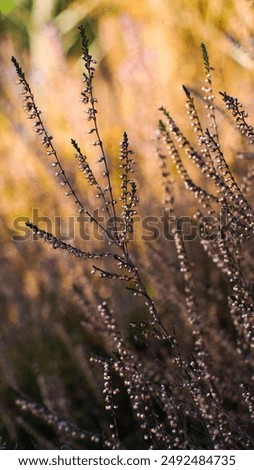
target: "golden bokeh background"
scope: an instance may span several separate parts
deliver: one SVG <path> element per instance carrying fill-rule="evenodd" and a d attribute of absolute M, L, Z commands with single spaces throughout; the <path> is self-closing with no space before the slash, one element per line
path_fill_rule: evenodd
<path fill-rule="evenodd" d="M 141 212 L 151 215 L 151 211 L 161 199 L 160 175 L 156 153 L 155 133 L 160 115 L 158 108 L 162 105 L 169 109 L 178 124 L 188 136 L 191 132 L 185 109 L 185 96 L 182 89 L 182 84 L 199 92 L 205 78 L 200 43 L 205 42 L 214 71 L 213 80 L 217 106 L 223 107 L 217 91 L 226 91 L 233 96 L 237 96 L 253 117 L 254 111 L 254 56 L 253 47 L 254 19 L 254 2 L 249 0 L 137 0 L 133 1 L 123 0 L 33 0 L 9 1 L 0 1 L 0 84 L 1 90 L 0 113 L 0 201 L 1 211 L 0 290 L 1 326 L 0 341 L 3 350 L 8 351 L 8 357 L 1 355 L 0 364 L 4 377 L 0 387 L 5 394 L 5 381 L 14 386 L 21 378 L 10 375 L 10 362 L 18 364 L 18 369 L 26 370 L 25 362 L 30 353 L 27 344 L 33 335 L 34 345 L 39 334 L 36 325 L 50 325 L 54 314 L 55 331 L 64 342 L 57 311 L 61 317 L 61 300 L 67 299 L 73 283 L 73 273 L 75 268 L 75 279 L 80 280 L 85 269 L 88 274 L 91 268 L 76 265 L 75 260 L 63 257 L 38 242 L 13 240 L 13 235 L 19 235 L 13 225 L 17 217 L 33 218 L 34 210 L 38 209 L 41 216 L 53 217 L 59 215 L 66 221 L 69 215 L 75 216 L 75 207 L 59 187 L 38 139 L 32 130 L 31 121 L 26 119 L 14 69 L 11 63 L 11 55 L 15 56 L 25 72 L 47 128 L 54 137 L 54 142 L 66 171 L 85 199 L 93 205 L 94 199 L 82 176 L 78 172 L 70 141 L 72 137 L 78 141 L 97 172 L 96 160 L 98 156 L 90 138 L 80 95 L 82 87 L 82 62 L 78 25 L 83 24 L 89 38 L 91 52 L 98 62 L 94 86 L 98 104 L 100 130 L 110 162 L 114 181 L 117 186 L 117 161 L 123 132 L 127 131 L 137 164 L 136 178 L 139 189 Z M 223 142 L 227 158 L 236 168 L 238 163 L 234 161 L 235 147 L 239 142 L 224 125 L 219 112 L 218 121 L 224 133 L 228 132 Z M 112 296 L 113 288 L 97 283 L 96 289 L 99 296 L 106 299 Z M 91 297 L 89 276 L 84 282 Z M 11 428 L 7 414 L 3 420 Z M 25 353 L 19 357 L 20 348 L 24 348 Z"/>
<path fill-rule="evenodd" d="M 216 92 L 225 90 L 240 99 L 251 114 L 253 110 L 253 75 L 254 71 L 253 48 L 253 2 L 245 0 L 235 1 L 162 0 L 116 1 L 100 0 L 82 1 L 46 0 L 8 1 L 1 1 L 1 50 L 0 55 L 1 79 L 1 146 L 0 153 L 1 229 L 3 243 L 15 263 L 17 248 L 10 239 L 13 229 L 13 219 L 20 216 L 32 217 L 32 209 L 40 207 L 41 214 L 52 218 L 57 213 L 76 214 L 71 204 L 59 189 L 38 141 L 22 108 L 22 102 L 10 58 L 14 54 L 24 69 L 47 127 L 54 137 L 55 144 L 70 175 L 81 184 L 81 191 L 83 182 L 76 169 L 70 139 L 76 138 L 93 163 L 97 156 L 86 133 L 88 129 L 83 108 L 80 102 L 80 93 L 82 86 L 82 62 L 80 56 L 80 40 L 77 27 L 80 23 L 85 26 L 90 42 L 91 52 L 98 62 L 95 80 L 95 93 L 99 101 L 99 123 L 104 142 L 113 167 L 116 167 L 122 133 L 126 130 L 138 164 L 138 180 L 142 188 L 141 203 L 145 204 L 155 197 L 160 197 L 159 184 L 149 184 L 159 181 L 158 163 L 155 154 L 154 136 L 160 114 L 158 108 L 162 105 L 168 108 L 178 124 L 188 134 L 190 130 L 184 108 L 185 100 L 182 84 L 200 91 L 204 77 L 200 43 L 205 42 L 214 70 L 213 84 Z M 226 158 L 231 159 L 234 141 L 229 137 Z M 221 107 L 221 102 L 217 96 L 216 102 Z"/>

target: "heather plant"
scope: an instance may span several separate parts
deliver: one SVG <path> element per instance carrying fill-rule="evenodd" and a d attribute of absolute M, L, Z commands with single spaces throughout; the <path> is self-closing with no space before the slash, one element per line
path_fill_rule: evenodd
<path fill-rule="evenodd" d="M 45 126 L 31 88 L 19 63 L 13 58 L 28 118 L 32 121 L 57 179 L 68 197 L 72 199 L 80 214 L 101 232 L 104 241 L 97 252 L 92 241 L 79 248 L 40 228 L 31 221 L 26 222 L 36 238 L 43 240 L 55 250 L 68 253 L 91 265 L 92 274 L 115 286 L 116 295 L 120 296 L 119 283 L 125 286 L 137 305 L 137 318 L 122 318 L 120 300 L 117 313 L 105 300 L 94 308 L 99 296 L 95 293 L 90 297 L 96 283 L 87 286 L 86 276 L 79 284 L 73 278 L 74 300 L 68 299 L 70 306 L 64 327 L 59 320 L 54 330 L 75 360 L 83 365 L 81 377 L 77 379 L 69 370 L 67 387 L 57 371 L 36 372 L 42 403 L 24 394 L 14 379 L 12 386 L 18 411 L 18 423 L 36 443 L 44 448 L 56 448 L 63 445 L 73 448 L 91 448 L 204 449 L 250 449 L 253 445 L 253 340 L 253 303 L 252 270 L 248 258 L 251 248 L 253 228 L 253 210 L 247 198 L 254 172 L 251 165 L 241 183 L 233 174 L 226 160 L 217 123 L 212 82 L 212 70 L 205 45 L 201 46 L 205 69 L 205 80 L 202 99 L 207 110 L 206 123 L 202 124 L 193 93 L 184 85 L 187 112 L 196 138 L 196 145 L 189 142 L 167 110 L 162 106 L 157 136 L 157 154 L 164 198 L 164 209 L 173 242 L 160 238 L 145 247 L 145 255 L 132 248 L 131 241 L 135 232 L 134 219 L 137 213 L 138 189 L 133 177 L 135 163 L 126 131 L 120 145 L 119 184 L 113 182 L 111 165 L 100 133 L 97 104 L 94 89 L 95 60 L 90 53 L 84 28 L 80 27 L 84 68 L 83 77 L 84 87 L 81 94 L 89 125 L 88 134 L 94 137 L 93 144 L 98 153 L 101 175 L 96 171 L 76 140 L 71 141 L 78 166 L 100 206 L 97 214 L 84 202 L 64 169 L 63 163 Z M 191 248 L 179 223 L 173 177 L 177 169 L 188 193 L 196 199 L 192 221 L 199 232 Z M 226 107 L 248 145 L 253 143 L 253 128 L 247 121 L 248 115 L 238 100 L 223 92 L 222 97 Z M 93 391 L 93 413 L 82 416 L 85 404 L 71 398 L 71 392 L 77 382 Z M 79 329 L 67 334 L 69 315 L 73 309 L 80 322 Z M 192 179 L 185 155 L 199 172 L 198 184 Z M 88 337 L 91 350 L 76 347 L 73 335 L 81 345 Z M 102 371 L 100 382 L 91 372 L 95 367 Z M 84 430 L 80 423 L 90 423 Z M 64 407 L 67 411 L 64 420 L 62 415 Z M 132 302 L 125 296 L 123 301 Z"/>

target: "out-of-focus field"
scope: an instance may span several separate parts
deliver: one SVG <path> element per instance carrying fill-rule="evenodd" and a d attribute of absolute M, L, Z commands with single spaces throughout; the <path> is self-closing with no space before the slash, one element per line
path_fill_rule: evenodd
<path fill-rule="evenodd" d="M 80 100 L 80 93 L 82 86 L 82 62 L 80 56 L 80 43 L 77 26 L 83 23 L 91 40 L 91 50 L 98 62 L 95 93 L 99 101 L 99 124 L 107 151 L 114 167 L 118 154 L 118 146 L 124 129 L 128 132 L 131 145 L 136 153 L 140 183 L 144 187 L 140 202 L 144 204 L 160 193 L 159 184 L 149 185 L 149 191 L 145 190 L 144 180 L 158 182 L 158 164 L 155 154 L 154 135 L 160 115 L 158 108 L 162 105 L 167 106 L 181 128 L 185 125 L 185 133 L 189 133 L 188 119 L 184 111 L 185 97 L 182 88 L 184 84 L 199 91 L 204 75 L 200 43 L 206 44 L 214 69 L 214 87 L 216 91 L 227 91 L 241 100 L 251 114 L 253 105 L 253 76 L 254 64 L 252 52 L 253 15 L 252 2 L 244 1 L 192 1 L 182 0 L 174 2 L 164 0 L 131 2 L 125 1 L 20 1 L 15 8 L 8 10 L 8 2 L 2 2 L 1 29 L 1 157 L 0 161 L 2 237 L 11 259 L 15 260 L 16 252 L 30 249 L 27 242 L 22 249 L 10 240 L 14 218 L 21 216 L 31 217 L 33 208 L 39 208 L 40 214 L 51 217 L 60 211 L 70 214 L 73 209 L 55 182 L 37 138 L 32 131 L 24 113 L 15 74 L 10 59 L 13 53 L 24 68 L 47 127 L 52 134 L 67 171 L 81 183 L 81 190 L 85 191 L 75 165 L 70 139 L 76 138 L 86 151 L 92 162 L 97 156 L 86 133 L 88 127 Z M 231 135 L 228 141 L 227 155 L 230 159 L 234 142 Z M 232 38 L 241 44 L 235 45 Z M 216 103 L 221 106 L 221 101 L 217 99 Z"/>
<path fill-rule="evenodd" d="M 92 162 L 96 162 L 98 155 L 87 132 L 89 128 L 80 99 L 82 84 L 82 66 L 78 25 L 83 24 L 90 40 L 91 52 L 98 62 L 95 81 L 95 94 L 98 99 L 98 118 L 101 132 L 112 169 L 114 182 L 118 185 L 117 162 L 123 131 L 127 131 L 137 164 L 136 178 L 139 189 L 141 213 L 152 215 L 161 198 L 160 177 L 155 151 L 155 132 L 160 115 L 158 108 L 162 105 L 168 108 L 181 128 L 191 136 L 182 84 L 199 92 L 204 74 L 200 43 L 205 42 L 214 69 L 213 82 L 215 91 L 226 91 L 239 99 L 253 116 L 254 90 L 254 56 L 253 49 L 254 7 L 252 1 L 192 0 L 142 0 L 134 1 L 120 0 L 50 1 L 30 0 L 17 2 L 1 1 L 0 40 L 0 131 L 1 135 L 0 156 L 0 229 L 1 239 L 0 262 L 0 304 L 1 318 L 0 341 L 0 392 L 2 396 L 0 407 L 0 436 L 5 440 L 10 438 L 24 446 L 30 446 L 18 436 L 16 425 L 11 419 L 12 413 L 9 397 L 14 390 L 43 399 L 50 408 L 59 389 L 66 400 L 58 401 L 56 412 L 68 418 L 72 416 L 72 410 L 68 403 L 68 393 L 75 390 L 77 401 L 83 402 L 84 396 L 76 391 L 83 366 L 90 387 L 96 389 L 96 375 L 86 363 L 85 354 L 81 347 L 72 291 L 74 283 L 83 285 L 90 301 L 113 297 L 112 301 L 124 311 L 125 294 L 115 292 L 110 283 L 106 285 L 95 279 L 90 279 L 90 266 L 81 265 L 37 242 L 13 240 L 13 235 L 23 235 L 14 228 L 15 218 L 22 217 L 33 218 L 35 208 L 39 210 L 39 215 L 52 218 L 57 215 L 62 217 L 64 234 L 68 228 L 67 216 L 76 214 L 72 201 L 64 195 L 64 191 L 59 187 L 38 139 L 32 130 L 32 122 L 26 119 L 14 69 L 11 63 L 11 55 L 15 56 L 25 71 L 47 128 L 54 137 L 54 142 L 68 174 L 84 199 L 94 205 L 93 197 L 83 177 L 79 174 L 70 142 L 71 138 L 77 139 Z M 239 143 L 239 138 L 224 126 L 219 112 L 217 121 L 228 135 L 224 142 L 226 157 L 236 169 L 240 162 L 232 161 L 232 152 Z M 88 336 L 84 349 L 89 352 L 90 344 L 99 350 L 102 345 L 96 344 L 96 339 Z M 29 434 L 28 425 L 19 417 L 19 426 Z M 75 381 L 71 377 L 75 366 L 78 370 Z M 131 301 L 128 306 L 130 316 L 134 314 Z M 223 106 L 217 95 L 216 105 Z M 93 293 L 90 282 L 96 287 Z M 45 377 L 49 377 L 48 386 Z"/>

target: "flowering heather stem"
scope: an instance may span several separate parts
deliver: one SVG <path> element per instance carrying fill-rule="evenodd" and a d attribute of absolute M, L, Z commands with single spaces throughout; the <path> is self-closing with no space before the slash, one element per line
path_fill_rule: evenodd
<path fill-rule="evenodd" d="M 103 142 L 101 138 L 97 121 L 97 110 L 95 106 L 97 100 L 94 96 L 93 91 L 93 81 L 95 68 L 93 64 L 97 63 L 89 53 L 88 44 L 88 40 L 83 26 L 79 26 L 82 43 L 82 50 L 83 54 L 82 57 L 84 61 L 86 71 L 83 74 L 86 86 L 81 93 L 83 103 L 87 104 L 87 109 L 88 121 L 93 121 L 93 126 L 89 132 L 90 133 L 95 133 L 96 139 L 92 145 L 100 147 L 101 155 L 98 162 L 103 162 L 105 169 L 103 176 L 105 176 L 108 184 L 107 189 L 109 192 L 110 198 L 107 202 L 105 208 L 110 219 L 112 219 L 112 213 L 110 207 L 111 206 L 113 213 L 112 229 L 114 234 L 113 238 L 118 242 L 115 206 L 116 202 L 113 195 L 113 191 L 107 157 L 104 148 Z"/>

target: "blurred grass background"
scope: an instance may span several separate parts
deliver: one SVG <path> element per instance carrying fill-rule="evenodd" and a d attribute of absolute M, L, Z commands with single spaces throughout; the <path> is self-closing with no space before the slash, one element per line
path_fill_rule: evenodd
<path fill-rule="evenodd" d="M 63 322 L 68 331 L 75 331 L 75 306 L 71 299 L 73 279 L 81 280 L 91 301 L 98 297 L 107 299 L 113 295 L 113 288 L 94 282 L 95 294 L 90 287 L 89 267 L 85 268 L 37 243 L 16 241 L 11 238 L 15 232 L 13 222 L 16 217 L 32 218 L 32 209 L 39 208 L 40 216 L 75 215 L 75 210 L 56 182 L 38 141 L 26 119 L 10 58 L 14 54 L 25 71 L 46 124 L 52 135 L 67 172 L 89 201 L 88 189 L 78 174 L 70 142 L 71 138 L 77 139 L 93 163 L 97 156 L 86 133 L 88 129 L 80 99 L 82 84 L 82 66 L 78 25 L 83 24 L 90 41 L 91 52 L 98 62 L 95 83 L 95 93 L 99 101 L 99 122 L 106 149 L 117 181 L 116 161 L 123 130 L 127 130 L 131 146 L 135 151 L 138 170 L 136 176 L 140 189 L 141 211 L 150 215 L 152 208 L 160 198 L 158 163 L 155 156 L 155 133 L 161 105 L 167 106 L 179 125 L 189 133 L 188 119 L 184 111 L 185 99 L 181 84 L 199 90 L 204 77 L 200 43 L 205 42 L 214 69 L 214 88 L 237 96 L 252 114 L 254 92 L 253 87 L 254 57 L 253 52 L 254 2 L 245 0 L 177 0 L 141 0 L 132 2 L 125 0 L 43 0 L 0 1 L 0 85 L 1 89 L 0 118 L 1 145 L 0 150 L 1 251 L 0 256 L 1 368 L 0 390 L 5 398 L 9 394 L 8 387 L 47 396 L 45 385 L 39 382 L 35 371 L 42 367 L 49 368 L 53 354 L 55 366 L 47 373 L 65 377 L 65 387 L 75 387 L 69 383 L 70 375 L 67 364 L 60 374 L 53 368 L 59 367 L 62 343 L 70 351 L 71 347 L 61 326 Z M 6 427 L 13 440 L 18 439 L 6 404 L 2 409 L 2 422 L 0 429 L 5 437 Z M 229 134 L 226 157 L 230 160 L 238 140 Z M 55 344 L 53 353 L 48 328 L 59 336 L 59 345 Z M 59 411 L 68 415 L 66 403 L 59 404 Z M 39 351 L 42 338 L 47 344 L 46 350 Z M 75 356 L 82 353 L 74 346 Z M 135 313 L 129 303 L 130 316 Z M 78 343 L 74 333 L 72 341 Z M 123 299 L 119 293 L 118 304 Z"/>
<path fill-rule="evenodd" d="M 33 198 L 43 199 L 46 213 L 52 205 L 52 200 L 46 201 L 53 187 L 43 158 L 37 159 L 42 153 L 25 119 L 15 82 L 15 75 L 9 59 L 13 53 L 21 63 L 30 82 L 43 116 L 70 171 L 74 171 L 70 143 L 70 137 L 76 138 L 92 153 L 89 141 L 85 133 L 87 127 L 80 100 L 82 64 L 80 57 L 80 42 L 77 26 L 83 23 L 91 42 L 91 51 L 99 63 L 96 78 L 96 94 L 99 100 L 100 125 L 107 150 L 115 159 L 123 130 L 127 130 L 132 144 L 139 157 L 141 170 L 147 178 L 156 170 L 157 163 L 154 157 L 152 140 L 159 116 L 158 107 L 162 105 L 168 107 L 180 125 L 187 122 L 183 110 L 185 98 L 181 88 L 182 84 L 198 89 L 203 79 L 202 59 L 200 51 L 200 43 L 205 41 L 214 69 L 214 86 L 216 90 L 225 90 L 241 99 L 251 113 L 252 107 L 253 57 L 252 51 L 253 7 L 252 1 L 186 1 L 147 0 L 134 2 L 122 1 L 59 1 L 0 1 L 1 19 L 1 127 L 2 132 L 1 161 L 1 186 L 2 214 L 11 222 L 13 215 L 26 214 L 36 203 Z M 235 45 L 233 41 L 240 41 L 241 47 Z"/>

